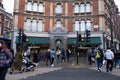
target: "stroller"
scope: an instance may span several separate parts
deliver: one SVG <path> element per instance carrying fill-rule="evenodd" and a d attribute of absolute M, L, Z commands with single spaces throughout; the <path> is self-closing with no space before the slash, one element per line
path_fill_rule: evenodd
<path fill-rule="evenodd" d="M 25 70 L 25 72 L 30 71 L 34 71 L 35 67 L 36 67 L 36 65 L 32 63 L 30 59 L 26 56 L 25 56 L 22 61 L 23 67 L 22 65 L 22 69 L 23 73 Z"/>

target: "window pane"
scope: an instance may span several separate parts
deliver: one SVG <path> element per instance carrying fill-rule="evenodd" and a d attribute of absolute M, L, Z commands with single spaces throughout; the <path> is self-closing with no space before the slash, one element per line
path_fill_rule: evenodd
<path fill-rule="evenodd" d="M 61 23 L 62 24 L 60 20 L 59 19 L 56 23 L 56 27 L 61 27 Z"/>
<path fill-rule="evenodd" d="M 27 2 L 27 9 L 28 11 L 32 11 L 32 2 Z"/>
<path fill-rule="evenodd" d="M 56 13 L 62 13 L 62 8 L 61 4 L 57 4 L 56 9 Z"/>
<path fill-rule="evenodd" d="M 43 8 L 44 8 L 42 3 L 40 3 L 39 6 L 39 12 L 43 12 Z"/>
<path fill-rule="evenodd" d="M 31 20 L 29 19 L 27 19 L 26 22 L 26 31 L 30 31 L 31 30 L 31 26 L 30 28 L 31 24 Z"/>
<path fill-rule="evenodd" d="M 37 11 L 37 3 L 33 3 L 33 11 Z"/>
<path fill-rule="evenodd" d="M 32 31 L 36 31 L 37 29 L 37 22 L 38 21 L 34 20 L 32 22 Z"/>
<path fill-rule="evenodd" d="M 85 12 L 85 5 L 84 4 L 80 4 L 80 12 L 83 13 Z"/>
<path fill-rule="evenodd" d="M 91 30 L 91 20 L 87 20 L 86 23 L 86 29 Z"/>
<path fill-rule="evenodd" d="M 79 4 L 75 4 L 74 11 L 74 13 L 79 13 Z"/>
<path fill-rule="evenodd" d="M 41 32 L 42 32 L 43 26 L 43 21 L 41 20 L 39 20 L 38 25 L 38 31 Z"/>
<path fill-rule="evenodd" d="M 75 21 L 75 31 L 79 31 L 80 28 L 79 21 Z"/>
<path fill-rule="evenodd" d="M 85 21 L 81 21 L 81 31 L 85 31 Z"/>
<path fill-rule="evenodd" d="M 91 12 L 91 7 L 90 3 L 87 3 L 86 6 L 86 12 Z"/>

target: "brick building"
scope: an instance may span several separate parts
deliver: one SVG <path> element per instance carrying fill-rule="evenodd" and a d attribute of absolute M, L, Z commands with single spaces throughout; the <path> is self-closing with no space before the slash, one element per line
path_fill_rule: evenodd
<path fill-rule="evenodd" d="M 110 47 L 111 41 L 111 35 L 110 20 L 111 20 L 110 16 L 110 12 L 114 11 L 109 9 L 111 5 L 115 6 L 114 0 L 15 0 L 14 15 L 14 29 L 15 35 L 14 42 L 16 42 L 17 43 L 13 45 L 16 47 L 19 45 L 17 37 L 18 29 L 24 29 L 25 35 L 26 33 L 29 38 L 29 40 L 28 45 L 32 47 L 33 46 L 41 49 L 38 50 L 45 50 L 49 48 L 53 48 L 58 49 L 56 48 L 61 48 L 68 49 L 66 48 L 74 49 L 77 42 L 77 30 L 79 35 L 80 33 L 84 38 L 86 29 L 91 31 L 90 40 L 91 41 L 87 43 L 83 42 L 77 43 L 80 44 L 89 46 L 93 47 L 91 46 L 101 45 L 101 46 L 105 51 L 106 47 Z M 118 45 L 118 41 L 117 44 L 115 45 Z M 112 32 L 113 34 L 115 33 L 113 32 Z"/>
<path fill-rule="evenodd" d="M 4 40 L 8 45 L 9 49 L 11 46 L 10 47 L 12 36 L 12 35 L 11 31 L 13 27 L 13 18 L 12 14 L 9 13 L 5 11 L 4 6 L 2 3 L 2 0 L 0 0 L 0 39 Z"/>

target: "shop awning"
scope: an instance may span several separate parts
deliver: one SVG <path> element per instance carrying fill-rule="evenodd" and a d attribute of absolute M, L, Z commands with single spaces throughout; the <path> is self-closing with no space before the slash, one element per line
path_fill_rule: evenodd
<path fill-rule="evenodd" d="M 28 36 L 29 41 L 26 43 L 33 44 L 49 44 L 49 38 L 47 37 L 34 37 Z M 18 37 L 16 39 L 16 43 L 19 44 Z"/>
<path fill-rule="evenodd" d="M 87 43 L 83 42 L 79 42 L 79 44 L 101 44 L 101 41 L 100 37 L 90 37 L 90 42 Z M 68 38 L 68 45 L 76 44 L 77 40 L 76 38 Z"/>

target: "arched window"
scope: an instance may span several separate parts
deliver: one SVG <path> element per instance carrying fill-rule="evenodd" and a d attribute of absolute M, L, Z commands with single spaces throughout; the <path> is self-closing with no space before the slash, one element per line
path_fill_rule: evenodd
<path fill-rule="evenodd" d="M 82 19 L 80 27 L 81 31 L 85 31 L 85 21 L 83 20 Z"/>
<path fill-rule="evenodd" d="M 85 5 L 86 4 L 82 3 L 80 5 L 80 13 L 84 13 L 85 11 Z"/>
<path fill-rule="evenodd" d="M 75 23 L 75 31 L 80 31 L 80 25 L 78 20 L 76 20 Z"/>
<path fill-rule="evenodd" d="M 37 12 L 37 3 L 35 1 L 33 4 L 33 11 Z"/>
<path fill-rule="evenodd" d="M 59 2 L 56 6 L 56 10 L 55 10 L 57 14 L 62 14 L 62 6 Z"/>
<path fill-rule="evenodd" d="M 42 32 L 43 28 L 43 20 L 39 20 L 38 23 L 38 31 L 41 32 Z"/>
<path fill-rule="evenodd" d="M 62 23 L 61 20 L 57 20 L 56 23 L 56 27 L 62 27 Z"/>
<path fill-rule="evenodd" d="M 74 13 L 79 13 L 79 4 L 77 2 L 74 7 Z"/>
<path fill-rule="evenodd" d="M 91 5 L 92 4 L 88 3 L 86 5 L 86 12 L 91 12 Z"/>
<path fill-rule="evenodd" d="M 44 12 L 43 9 L 44 11 L 44 7 L 43 3 L 40 3 L 39 6 L 39 12 Z"/>
<path fill-rule="evenodd" d="M 32 11 L 32 2 L 27 2 L 27 11 Z"/>
<path fill-rule="evenodd" d="M 30 31 L 31 29 L 31 19 L 27 19 L 26 22 L 26 28 L 25 26 L 26 31 Z"/>
<path fill-rule="evenodd" d="M 91 20 L 87 20 L 86 23 L 86 29 L 91 30 Z"/>
<path fill-rule="evenodd" d="M 36 31 L 37 29 L 37 20 L 35 18 L 32 22 L 32 31 Z"/>

